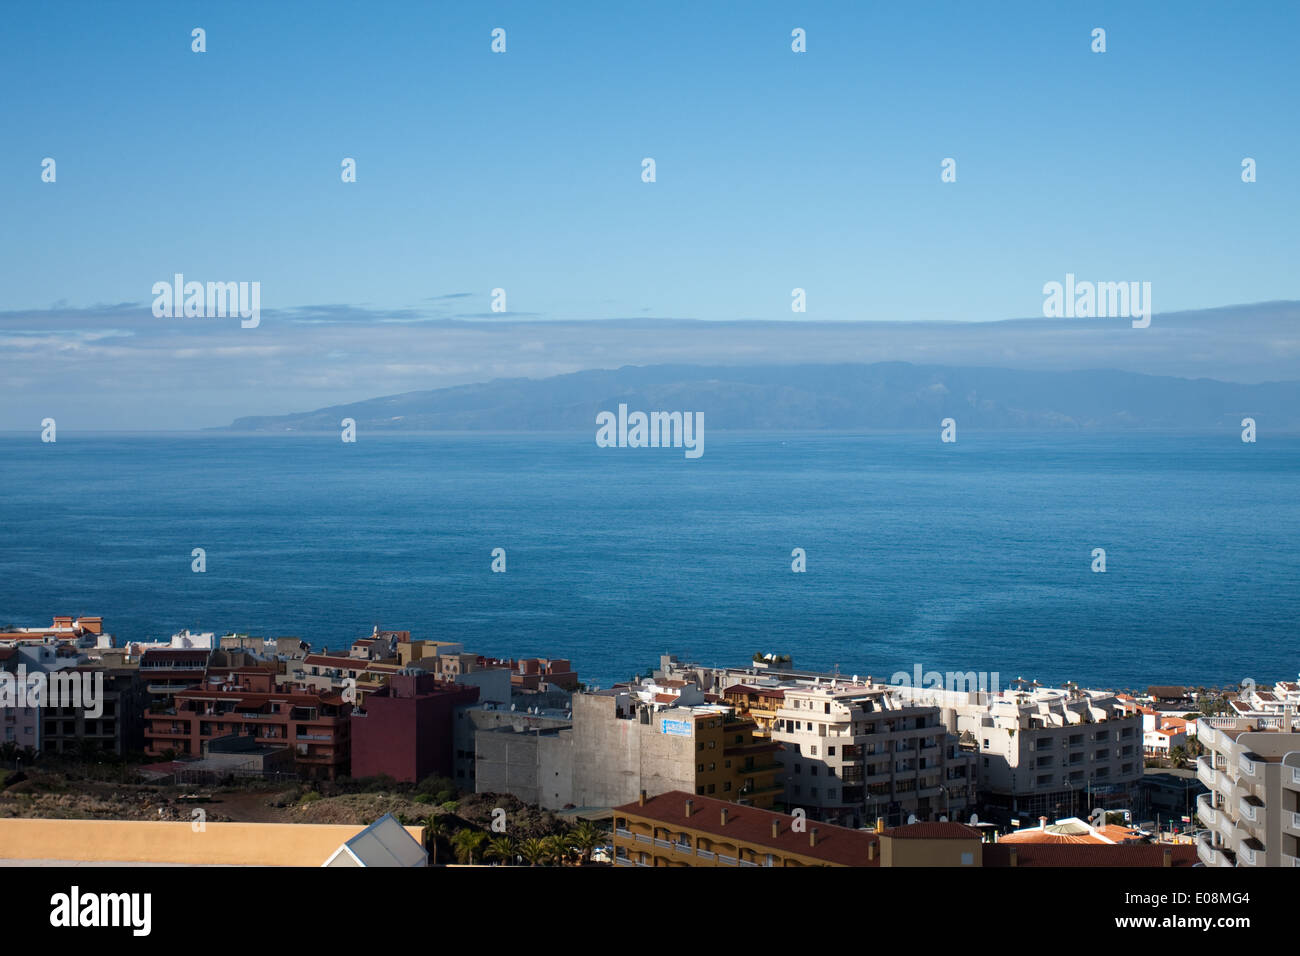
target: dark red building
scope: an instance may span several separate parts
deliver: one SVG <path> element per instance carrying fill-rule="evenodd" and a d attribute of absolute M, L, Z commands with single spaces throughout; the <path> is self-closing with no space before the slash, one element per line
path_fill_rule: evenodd
<path fill-rule="evenodd" d="M 476 703 L 480 689 L 441 681 L 431 674 L 396 673 L 390 676 L 385 686 L 366 695 L 363 708 L 354 709 L 351 715 L 352 777 L 357 778 L 387 775 L 399 781 L 416 782 L 434 774 L 451 777 L 453 773 L 453 728 L 455 707 Z"/>

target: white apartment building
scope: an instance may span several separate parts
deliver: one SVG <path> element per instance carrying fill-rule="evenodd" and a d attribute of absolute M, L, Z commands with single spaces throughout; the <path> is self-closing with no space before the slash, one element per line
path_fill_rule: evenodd
<path fill-rule="evenodd" d="M 1022 817 L 1086 815 L 1095 805 L 1124 808 L 1133 804 L 1144 771 L 1141 715 L 1126 714 L 1123 702 L 1110 692 L 1084 690 L 1071 686 L 1061 689 L 1034 687 L 997 692 L 890 685 L 889 694 L 901 701 L 940 708 L 948 731 L 959 735 L 962 745 L 978 754 L 977 779 L 982 799 L 1001 815 Z"/>
<path fill-rule="evenodd" d="M 1197 817 L 1207 829 L 1198 836 L 1198 857 L 1207 866 L 1300 866 L 1300 721 L 1295 718 L 1296 711 L 1288 707 L 1281 715 L 1200 718 L 1197 735 L 1206 752 L 1197 761 L 1197 776 L 1210 791 L 1197 798 Z"/>
<path fill-rule="evenodd" d="M 847 826 L 867 826 L 883 816 L 887 826 L 905 823 L 911 815 L 921 822 L 968 815 L 976 802 L 974 758 L 959 749 L 956 738 L 949 734 L 936 707 L 909 704 L 890 697 L 886 687 L 833 680 L 784 684 L 784 700 L 771 725 L 771 739 L 783 745 L 778 758 L 783 765 L 786 805 L 803 808 L 816 818 Z"/>

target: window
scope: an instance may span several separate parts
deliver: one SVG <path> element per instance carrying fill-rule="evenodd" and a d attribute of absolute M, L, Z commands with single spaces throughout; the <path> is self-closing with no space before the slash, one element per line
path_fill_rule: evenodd
<path fill-rule="evenodd" d="M 702 763 L 697 765 L 697 772 L 702 773 L 704 772 L 704 764 Z"/>
<path fill-rule="evenodd" d="M 814 776 L 818 775 L 818 766 L 815 764 L 810 765 L 810 774 Z"/>
<path fill-rule="evenodd" d="M 724 792 L 730 792 L 732 786 L 730 781 L 724 783 Z"/>
<path fill-rule="evenodd" d="M 724 769 L 730 769 L 732 765 L 731 759 L 724 760 Z"/>
<path fill-rule="evenodd" d="M 707 788 L 708 794 L 713 794 L 716 790 L 716 784 L 709 784 Z"/>
<path fill-rule="evenodd" d="M 813 744 L 810 748 L 810 754 L 816 757 L 817 753 L 817 746 Z"/>
<path fill-rule="evenodd" d="M 708 764 L 708 768 L 709 772 L 714 772 L 716 768 L 716 764 L 712 762 Z"/>
<path fill-rule="evenodd" d="M 793 772 L 796 774 L 801 774 L 801 765 L 796 762 L 793 766 Z"/>
<path fill-rule="evenodd" d="M 829 756 L 836 756 L 836 750 L 835 746 L 829 746 L 827 752 Z"/>
<path fill-rule="evenodd" d="M 715 749 L 716 747 L 716 741 L 710 740 L 708 744 L 709 749 Z"/>

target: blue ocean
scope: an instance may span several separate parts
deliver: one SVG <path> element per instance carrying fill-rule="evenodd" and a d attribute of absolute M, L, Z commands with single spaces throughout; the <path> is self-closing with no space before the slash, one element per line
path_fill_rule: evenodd
<path fill-rule="evenodd" d="M 936 431 L 924 434 L 708 434 L 704 457 L 688 461 L 680 449 L 601 449 L 589 435 L 373 435 L 347 445 L 336 436 L 63 435 L 52 445 L 30 435 L 0 437 L 0 624 L 46 625 L 54 614 L 99 614 L 117 639 L 163 639 L 180 628 L 298 636 L 318 647 L 341 648 L 378 626 L 459 642 L 480 654 L 571 657 L 584 681 L 603 685 L 647 670 L 664 651 L 706 663 L 741 663 L 758 651 L 791 654 L 797 666 L 885 678 L 899 670 L 973 671 L 1107 687 L 1294 679 L 1300 666 L 1295 637 L 1300 610 L 1300 437 L 1267 437 L 1244 445 L 1237 435 L 962 433 L 957 444 L 941 444 Z M 494 548 L 506 549 L 506 573 L 491 572 Z M 791 571 L 794 548 L 806 551 L 806 573 Z M 206 551 L 206 572 L 190 570 L 195 547 Z M 1106 573 L 1092 572 L 1096 548 L 1105 549 Z"/>

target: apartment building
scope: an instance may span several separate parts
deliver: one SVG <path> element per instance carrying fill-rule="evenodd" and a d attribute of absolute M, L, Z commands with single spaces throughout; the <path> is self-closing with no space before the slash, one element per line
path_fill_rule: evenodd
<path fill-rule="evenodd" d="M 777 758 L 782 762 L 785 805 L 803 808 L 818 819 L 847 826 L 871 825 L 880 819 L 889 825 L 932 820 L 970 813 L 976 798 L 975 758 L 959 748 L 956 736 L 949 734 L 935 706 L 912 704 L 890 696 L 885 686 L 830 681 L 786 686 L 770 728 L 771 740 L 783 746 Z"/>
<path fill-rule="evenodd" d="M 1143 772 L 1141 714 L 1125 712 L 1124 703 L 1111 692 L 1084 690 L 1072 686 L 1056 689 L 1028 685 L 999 692 L 890 685 L 890 695 L 899 699 L 939 707 L 948 730 L 959 735 L 962 745 L 978 756 L 977 775 L 982 817 L 1010 818 L 1087 815 L 1094 806 L 1125 808 L 1135 805 Z"/>
<path fill-rule="evenodd" d="M 417 782 L 434 774 L 449 777 L 453 774 L 454 712 L 457 707 L 472 704 L 478 699 L 478 689 L 444 682 L 433 675 L 410 669 L 390 675 L 385 686 L 367 695 L 363 703 L 351 711 L 352 777 L 388 776 L 398 781 Z"/>
<path fill-rule="evenodd" d="M 642 792 L 636 802 L 614 808 L 614 861 L 617 866 L 703 867 L 883 867 L 977 867 L 982 865 L 981 837 L 977 829 L 954 823 L 922 823 L 887 829 L 881 826 L 872 831 L 847 828 L 757 808 L 740 806 L 678 790 L 652 797 Z"/>
<path fill-rule="evenodd" d="M 323 693 L 334 692 L 345 694 L 359 704 L 370 694 L 382 688 L 389 678 L 403 668 L 397 660 L 384 661 L 338 654 L 308 654 L 301 660 L 286 661 L 286 677 L 291 682 Z"/>
<path fill-rule="evenodd" d="M 1197 778 L 1210 790 L 1197 798 L 1196 813 L 1205 830 L 1198 837 L 1197 851 L 1202 864 L 1219 867 L 1239 866 L 1300 867 L 1300 723 L 1289 708 L 1280 715 L 1200 718 L 1197 734 L 1205 752 L 1197 761 Z"/>
<path fill-rule="evenodd" d="M 143 650 L 139 657 L 139 673 L 145 684 L 151 705 L 171 706 L 176 693 L 198 686 L 204 681 L 214 652 L 214 648 L 201 646 L 186 648 L 150 648 Z"/>
<path fill-rule="evenodd" d="M 33 686 L 41 679 L 34 674 L 29 672 L 25 657 L 16 646 L 0 646 L 0 671 L 5 672 L 1 677 L 14 692 L 12 701 L 0 698 L 0 745 L 20 750 L 27 749 L 38 752 L 42 749 L 41 731 L 42 723 L 39 708 L 24 704 L 31 699 Z M 20 675 L 25 679 L 25 686 L 20 686 Z"/>
<path fill-rule="evenodd" d="M 50 753 L 84 754 L 88 751 L 113 754 L 120 756 L 141 752 L 144 745 L 144 713 L 149 701 L 138 667 L 133 665 L 113 666 L 90 664 L 71 669 L 78 674 L 102 674 L 103 692 L 97 714 L 85 707 L 63 706 L 47 706 L 42 709 L 41 750 Z"/>
<path fill-rule="evenodd" d="M 51 627 L 13 627 L 0 631 L 0 643 L 69 643 L 82 648 L 98 646 L 103 641 L 111 645 L 112 637 L 104 633 L 102 617 L 96 616 L 54 616 Z"/>
<path fill-rule="evenodd" d="M 146 716 L 145 753 L 158 758 L 169 752 L 177 756 L 201 756 L 205 742 L 232 734 L 253 737 L 261 744 L 293 747 L 296 770 L 304 776 L 332 778 L 348 773 L 350 758 L 350 712 L 353 706 L 334 691 L 318 691 L 288 684 L 277 684 L 274 672 L 263 668 L 239 668 L 189 689 L 176 691 L 169 703 L 155 703 Z"/>
<path fill-rule="evenodd" d="M 614 807 L 614 862 L 616 866 L 698 867 L 781 867 L 818 866 L 963 868 L 984 867 L 1185 867 L 1197 863 L 1194 847 L 1148 844 L 984 843 L 977 829 L 953 822 L 927 822 L 871 831 L 850 829 L 750 807 L 742 807 L 678 790 L 653 796 L 642 794 L 637 801 Z"/>

